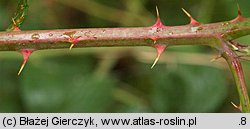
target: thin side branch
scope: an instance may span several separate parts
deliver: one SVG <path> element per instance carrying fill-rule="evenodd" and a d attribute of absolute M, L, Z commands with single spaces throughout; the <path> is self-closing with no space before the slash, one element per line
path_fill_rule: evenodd
<path fill-rule="evenodd" d="M 227 43 L 223 42 L 222 43 L 223 52 L 222 55 L 228 63 L 234 77 L 236 84 L 239 95 L 240 101 L 240 106 L 238 107 L 237 108 L 241 110 L 243 112 L 250 112 L 250 105 L 249 100 L 248 93 L 244 77 L 242 66 L 240 60 L 240 59 L 236 53 L 229 47 Z"/>

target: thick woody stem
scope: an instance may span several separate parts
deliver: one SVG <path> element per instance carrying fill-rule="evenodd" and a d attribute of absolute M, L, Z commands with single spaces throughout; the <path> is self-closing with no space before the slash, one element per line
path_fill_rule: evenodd
<path fill-rule="evenodd" d="M 157 37 L 157 42 L 170 46 L 173 45 L 205 45 L 214 46 L 214 44 L 217 40 L 216 35 L 223 35 L 223 39 L 227 41 L 244 36 L 250 34 L 250 19 L 245 19 L 244 21 L 236 22 L 223 22 L 210 24 L 198 25 L 193 25 L 191 24 L 183 26 L 179 26 L 162 28 L 149 27 L 127 28 L 119 28 L 77 29 L 51 30 L 44 30 L 22 31 L 0 32 L 0 51 L 15 51 L 23 49 L 33 49 L 37 50 L 44 49 L 50 49 L 69 48 L 70 44 L 77 39 L 77 42 L 74 47 L 94 47 L 117 46 L 153 46 L 152 37 Z"/>

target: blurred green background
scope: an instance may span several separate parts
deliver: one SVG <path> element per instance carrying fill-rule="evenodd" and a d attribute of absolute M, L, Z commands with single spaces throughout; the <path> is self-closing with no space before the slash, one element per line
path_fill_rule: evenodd
<path fill-rule="evenodd" d="M 201 46 L 181 46 L 169 48 L 162 56 L 159 62 L 154 69 L 150 69 L 156 54 L 155 50 L 149 47 L 99 48 L 80 48 L 69 51 L 68 49 L 54 50 L 44 50 L 33 53 L 20 77 L 16 76 L 22 62 L 22 56 L 16 52 L 0 52 L 0 112 L 169 112 L 173 113 L 178 112 L 239 112 L 231 105 L 231 101 L 238 104 L 238 96 L 234 81 L 226 63 L 222 58 L 215 62 L 209 62 L 212 58 L 216 57 L 217 52 L 209 47 Z M 30 7 L 28 16 L 21 29 L 25 30 L 42 29 L 89 28 L 99 27 L 126 27 L 149 26 L 155 22 L 155 5 L 158 5 L 162 21 L 167 25 L 183 25 L 188 23 L 189 19 L 181 10 L 182 7 L 189 11 L 196 19 L 202 23 L 218 22 L 233 19 L 237 14 L 236 0 L 124 0 L 30 0 Z M 0 30 L 4 31 L 11 22 L 11 17 L 15 11 L 17 6 L 18 0 L 0 0 Z M 250 16 L 250 0 L 238 0 L 243 12 L 244 16 Z M 249 63 L 242 61 L 243 65 L 248 87 L 250 90 L 250 68 Z M 250 36 L 237 39 L 243 43 L 249 44 Z"/>

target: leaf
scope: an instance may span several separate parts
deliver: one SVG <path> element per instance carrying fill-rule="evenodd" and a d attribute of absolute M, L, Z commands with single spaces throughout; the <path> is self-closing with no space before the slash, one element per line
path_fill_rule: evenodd
<path fill-rule="evenodd" d="M 8 31 L 12 31 L 18 29 L 19 29 L 19 28 L 24 21 L 25 18 L 28 12 L 28 8 L 29 8 L 28 4 L 28 0 L 20 0 L 18 4 L 17 10 L 13 17 L 12 16 L 12 21 L 8 28 L 6 30 Z"/>
<path fill-rule="evenodd" d="M 152 99 L 151 102 L 157 113 L 158 112 L 215 112 L 223 105 L 223 101 L 226 97 L 226 87 L 225 79 L 221 71 L 217 69 L 207 67 L 195 66 L 181 65 L 175 70 L 165 69 L 161 67 L 155 70 L 162 72 L 160 73 L 154 72 L 152 75 L 152 80 L 153 90 L 151 95 Z"/>
<path fill-rule="evenodd" d="M 11 71 L 8 69 L 14 69 L 17 67 L 14 65 L 18 64 L 18 60 L 6 59 L 1 56 L 0 59 L 0 99 L 0 111 L 1 113 L 8 112 L 21 112 L 25 109 L 23 109 L 22 101 L 20 98 L 20 87 L 17 85 L 19 84 L 17 75 L 16 77 L 15 75 L 15 71 Z"/>
<path fill-rule="evenodd" d="M 28 112 L 102 112 L 106 111 L 112 102 L 112 88 L 114 85 L 114 81 L 109 77 L 103 77 L 95 76 L 94 71 L 96 65 L 95 59 L 90 56 L 85 56 L 81 55 L 73 56 L 63 55 L 65 56 L 55 56 L 51 58 L 47 58 L 40 60 L 30 61 L 28 68 L 23 72 L 22 77 L 23 100 L 24 100 Z"/>

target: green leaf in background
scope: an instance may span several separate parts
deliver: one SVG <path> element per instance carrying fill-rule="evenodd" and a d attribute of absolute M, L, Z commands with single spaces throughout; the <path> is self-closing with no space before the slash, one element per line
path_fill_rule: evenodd
<path fill-rule="evenodd" d="M 10 71 L 10 69 L 16 69 L 14 65 L 18 64 L 18 60 L 14 61 L 11 59 L 4 59 L 0 57 L 0 79 L 0 112 L 23 112 L 23 107 L 19 92 L 20 88 L 17 79 L 18 81 L 18 76 L 17 78 L 16 73 L 14 70 Z M 6 69 L 4 68 L 8 67 L 8 69 Z"/>
<path fill-rule="evenodd" d="M 227 96 L 226 81 L 222 71 L 214 68 L 198 66 L 178 65 L 174 70 L 168 69 L 164 69 L 164 66 L 160 67 L 166 72 L 159 73 L 158 70 L 163 71 L 159 68 L 154 70 L 154 73 L 152 77 L 153 88 L 152 97 L 152 104 L 157 112 L 209 112 L 218 110 L 222 105 Z"/>
<path fill-rule="evenodd" d="M 93 71 L 96 65 L 95 59 L 91 56 L 85 56 L 81 55 L 75 56 L 63 55 L 50 58 L 46 58 L 32 61 L 26 70 L 21 77 L 22 97 L 25 103 L 28 112 L 102 112 L 106 111 L 112 102 L 112 89 L 114 85 L 114 81 L 109 77 L 105 77 L 95 76 L 94 71 Z"/>
<path fill-rule="evenodd" d="M 123 105 L 118 103 L 119 106 L 118 111 L 123 112 L 216 112 L 220 111 L 223 107 L 225 103 L 230 103 L 230 99 L 226 100 L 228 96 L 228 90 L 224 71 L 216 68 L 196 65 L 198 66 L 176 64 L 172 64 L 164 65 L 158 64 L 154 69 L 150 69 L 150 66 L 143 63 L 137 63 L 133 60 L 130 59 L 134 57 L 127 57 L 129 58 L 124 58 L 117 63 L 124 66 L 125 64 L 125 69 L 120 69 L 123 71 L 113 71 L 118 78 L 122 83 L 119 93 L 115 96 L 117 101 L 123 103 Z"/>
<path fill-rule="evenodd" d="M 129 48 L 104 48 L 103 52 L 98 49 L 73 49 L 69 54 L 67 49 L 58 54 L 58 50 L 38 51 L 31 55 L 21 76 L 17 77 L 17 73 L 22 61 L 22 57 L 16 53 L 8 52 L 0 52 L 0 112 L 234 112 L 233 107 L 230 103 L 232 101 L 237 104 L 238 97 L 232 75 L 228 70 L 222 69 L 218 69 L 197 64 L 189 65 L 184 65 L 180 62 L 165 65 L 157 64 L 154 69 L 150 69 L 151 63 L 142 61 L 143 58 L 152 59 L 148 55 L 144 55 L 141 60 L 132 58 L 140 52 L 148 52 L 140 47 L 139 49 L 133 50 Z M 132 0 L 111 0 L 107 1 L 99 0 L 77 0 L 73 1 L 67 0 L 40 0 L 36 1 L 29 1 L 29 15 L 22 26 L 23 30 L 42 29 L 105 27 L 120 26 L 118 27 L 137 26 L 151 26 L 155 21 L 155 5 L 158 5 L 163 23 L 170 25 L 182 25 L 187 24 L 189 19 L 181 10 L 181 8 L 187 9 L 195 19 L 203 23 L 234 19 L 237 14 L 237 7 L 235 2 L 226 0 L 217 1 L 200 0 L 180 1 L 174 0 L 166 1 L 158 1 L 146 0 L 140 3 Z M 0 0 L 0 29 L 3 30 L 7 27 L 16 9 L 17 4 L 17 0 Z M 180 52 L 200 52 L 204 54 L 214 53 L 213 50 L 198 46 L 199 47 L 177 47 L 169 48 L 166 52 L 167 56 L 169 51 Z M 111 60 L 116 70 L 103 70 L 109 73 L 98 73 L 97 68 L 101 60 Z M 239 1 L 244 16 L 250 16 L 249 6 L 250 8 L 249 0 Z M 248 89 L 250 85 L 250 66 L 248 62 L 243 61 L 244 71 L 246 78 Z M 249 43 L 250 37 L 246 37 L 239 42 Z M 117 51 L 127 50 L 131 50 L 119 55 Z M 123 55 L 127 55 L 131 54 L 129 57 L 121 59 Z M 91 3 L 96 6 L 91 7 L 85 3 Z M 118 11 L 106 12 L 114 9 Z M 73 52 L 78 51 L 78 56 Z M 165 59 L 161 56 L 160 61 Z M 106 56 L 107 53 L 112 56 Z M 121 14 L 126 14 L 121 17 Z M 111 55 L 116 55 L 115 58 Z"/>
<path fill-rule="evenodd" d="M 125 83 L 127 83 L 130 88 L 130 93 L 137 93 L 137 98 L 143 98 L 144 102 L 146 102 L 148 108 L 147 112 L 217 112 L 222 106 L 227 96 L 226 79 L 223 71 L 216 68 L 202 66 L 180 65 L 174 66 L 168 65 L 169 67 L 162 65 L 158 65 L 152 70 L 148 68 L 148 65 L 142 64 L 138 65 L 134 65 L 133 69 L 137 69 L 133 73 L 129 73 L 121 77 Z M 137 100 L 137 107 L 143 107 L 143 103 L 140 104 Z"/>

